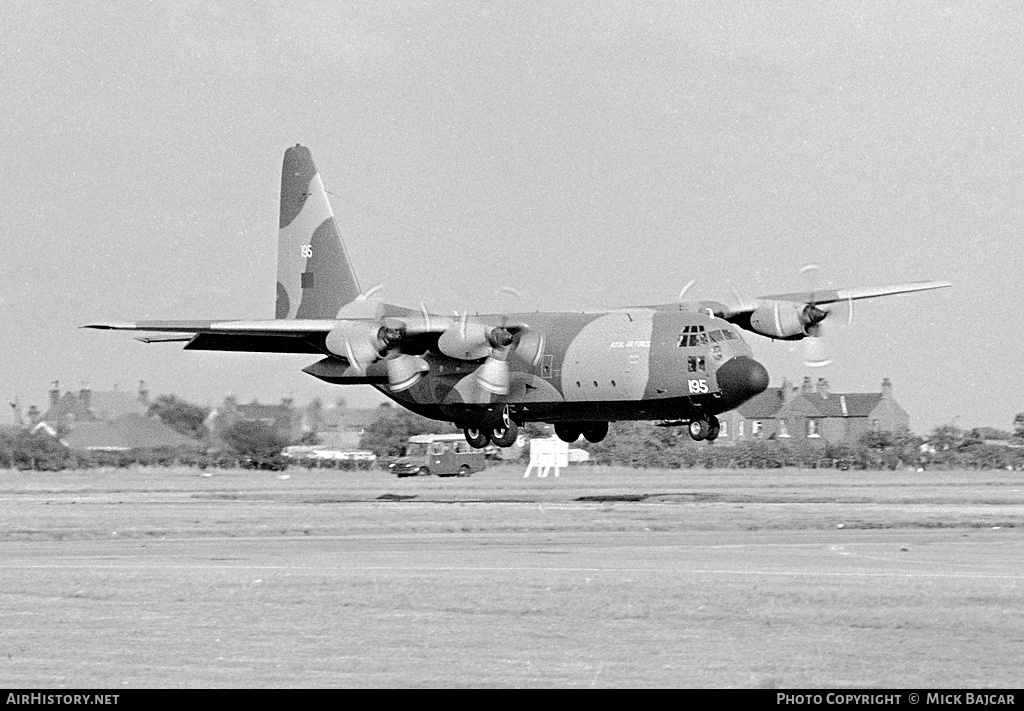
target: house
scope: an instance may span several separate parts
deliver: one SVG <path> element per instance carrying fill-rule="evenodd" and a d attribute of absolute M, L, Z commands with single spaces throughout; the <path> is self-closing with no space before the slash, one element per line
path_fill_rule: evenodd
<path fill-rule="evenodd" d="M 291 398 L 283 398 L 280 404 L 264 404 L 254 400 L 249 403 L 239 403 L 233 395 L 228 395 L 222 404 L 211 411 L 204 423 L 216 442 L 222 441 L 222 434 L 230 427 L 240 422 L 260 422 L 268 426 L 288 441 L 297 442 L 308 430 L 304 425 L 302 413 L 295 407 Z"/>
<path fill-rule="evenodd" d="M 909 428 L 909 415 L 893 398 L 891 380 L 884 378 L 878 393 L 833 393 L 824 377 L 812 384 L 811 378 L 805 377 L 801 386 L 795 387 L 785 380 L 781 387 L 769 388 L 737 409 L 720 416 L 721 428 L 718 441 L 724 443 L 763 439 L 854 443 L 865 433 L 873 431 L 895 431 Z"/>
<path fill-rule="evenodd" d="M 315 433 L 322 443 L 341 449 L 352 450 L 358 449 L 365 429 L 380 416 L 380 408 L 347 408 L 340 405 L 323 411 L 318 427 L 310 430 Z"/>
<path fill-rule="evenodd" d="M 117 389 L 104 391 L 83 388 L 76 392 L 72 391 L 61 392 L 58 381 L 50 391 L 49 409 L 32 423 L 32 430 L 45 432 L 59 438 L 70 449 L 92 451 L 126 451 L 130 449 L 198 446 L 196 442 L 170 429 L 158 418 L 149 416 L 149 393 L 142 382 L 137 395 Z"/>

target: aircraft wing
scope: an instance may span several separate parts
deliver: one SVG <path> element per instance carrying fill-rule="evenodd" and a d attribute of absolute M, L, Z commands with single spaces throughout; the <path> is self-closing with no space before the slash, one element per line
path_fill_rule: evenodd
<path fill-rule="evenodd" d="M 761 296 L 756 300 L 766 300 L 789 301 L 803 303 L 827 304 L 887 296 L 943 288 L 947 288 L 952 286 L 951 282 L 941 281 L 922 281 L 901 284 L 869 287 L 860 287 L 836 290 L 825 290 L 810 292 L 797 292 L 784 294 Z"/>
<path fill-rule="evenodd" d="M 93 323 L 83 327 L 95 329 L 188 334 L 184 337 L 174 336 L 143 337 L 138 339 L 144 342 L 162 342 L 187 341 L 186 350 L 207 350 L 282 353 L 306 353 L 327 354 L 325 343 L 326 335 L 337 325 L 337 321 L 325 319 L 275 319 L 265 320 L 214 321 L 210 320 L 182 321 L 145 321 L 126 323 Z"/>
<path fill-rule="evenodd" d="M 286 319 L 217 321 L 209 320 L 179 320 L 99 323 L 89 324 L 82 328 L 109 330 L 152 332 L 175 335 L 145 336 L 137 339 L 145 343 L 186 341 L 185 350 L 205 350 L 274 353 L 306 353 L 326 355 L 348 361 L 347 355 L 334 352 L 328 347 L 328 338 L 332 331 L 345 325 L 362 324 L 372 332 L 377 326 L 399 329 L 406 342 L 428 341 L 442 333 L 454 323 L 451 318 L 406 310 L 378 318 L 334 319 Z"/>

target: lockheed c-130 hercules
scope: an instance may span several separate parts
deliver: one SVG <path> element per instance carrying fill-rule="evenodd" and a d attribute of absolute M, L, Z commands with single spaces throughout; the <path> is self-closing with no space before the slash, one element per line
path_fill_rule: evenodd
<path fill-rule="evenodd" d="M 589 312 L 438 315 L 423 307 L 407 308 L 381 302 L 362 292 L 340 236 L 328 198 L 308 148 L 298 145 L 286 150 L 282 172 L 276 313 L 275 320 L 195 321 L 150 321 L 90 324 L 87 328 L 158 332 L 172 335 L 139 338 L 145 342 L 188 341 L 184 349 L 320 355 L 321 359 L 302 370 L 331 384 L 370 384 L 391 399 L 421 416 L 454 423 L 473 447 L 511 446 L 524 422 L 549 422 L 564 441 L 602 441 L 612 420 L 661 420 L 686 424 L 693 440 L 713 440 L 719 435 L 718 415 L 740 405 L 768 388 L 769 376 L 739 333 L 740 329 L 773 339 L 792 340 L 815 337 L 833 307 L 856 300 L 945 287 L 950 283 L 930 281 L 886 286 L 762 296 L 731 307 L 715 301 L 682 302 Z"/>

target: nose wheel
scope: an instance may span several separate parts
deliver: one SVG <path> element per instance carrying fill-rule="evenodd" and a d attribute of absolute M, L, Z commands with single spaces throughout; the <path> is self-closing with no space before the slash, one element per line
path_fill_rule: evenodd
<path fill-rule="evenodd" d="M 720 422 L 713 414 L 705 419 L 698 419 L 692 420 L 689 424 L 689 433 L 692 439 L 696 441 L 704 441 L 702 440 L 714 441 L 718 437 L 720 430 Z"/>

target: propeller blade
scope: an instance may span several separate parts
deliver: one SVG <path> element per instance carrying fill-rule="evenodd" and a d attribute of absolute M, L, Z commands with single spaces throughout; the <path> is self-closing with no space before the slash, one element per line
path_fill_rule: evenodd
<path fill-rule="evenodd" d="M 399 392 L 409 389 L 421 380 L 424 374 L 429 371 L 429 365 L 425 359 L 419 356 L 398 353 L 397 355 L 390 356 L 384 361 L 387 372 L 389 388 L 392 392 Z"/>
<path fill-rule="evenodd" d="M 494 328 L 475 321 L 460 319 L 459 323 L 455 324 L 444 331 L 438 339 L 438 348 L 444 355 L 462 360 L 476 360 L 487 357 L 491 353 L 492 347 L 488 340 L 488 334 Z"/>
<path fill-rule="evenodd" d="M 390 346 L 397 332 L 373 322 L 342 320 L 328 333 L 324 343 L 331 353 L 346 358 L 353 367 L 361 370 L 380 359 L 383 351 Z"/>
<path fill-rule="evenodd" d="M 510 369 L 506 359 L 500 358 L 496 355 L 491 355 L 475 372 L 476 385 L 488 392 L 498 395 L 507 395 L 510 390 Z"/>
<path fill-rule="evenodd" d="M 813 368 L 818 368 L 827 366 L 832 363 L 832 359 L 827 356 L 825 343 L 821 337 L 821 325 L 815 327 L 818 331 L 819 335 L 804 339 L 805 348 L 804 361 L 805 366 Z"/>

